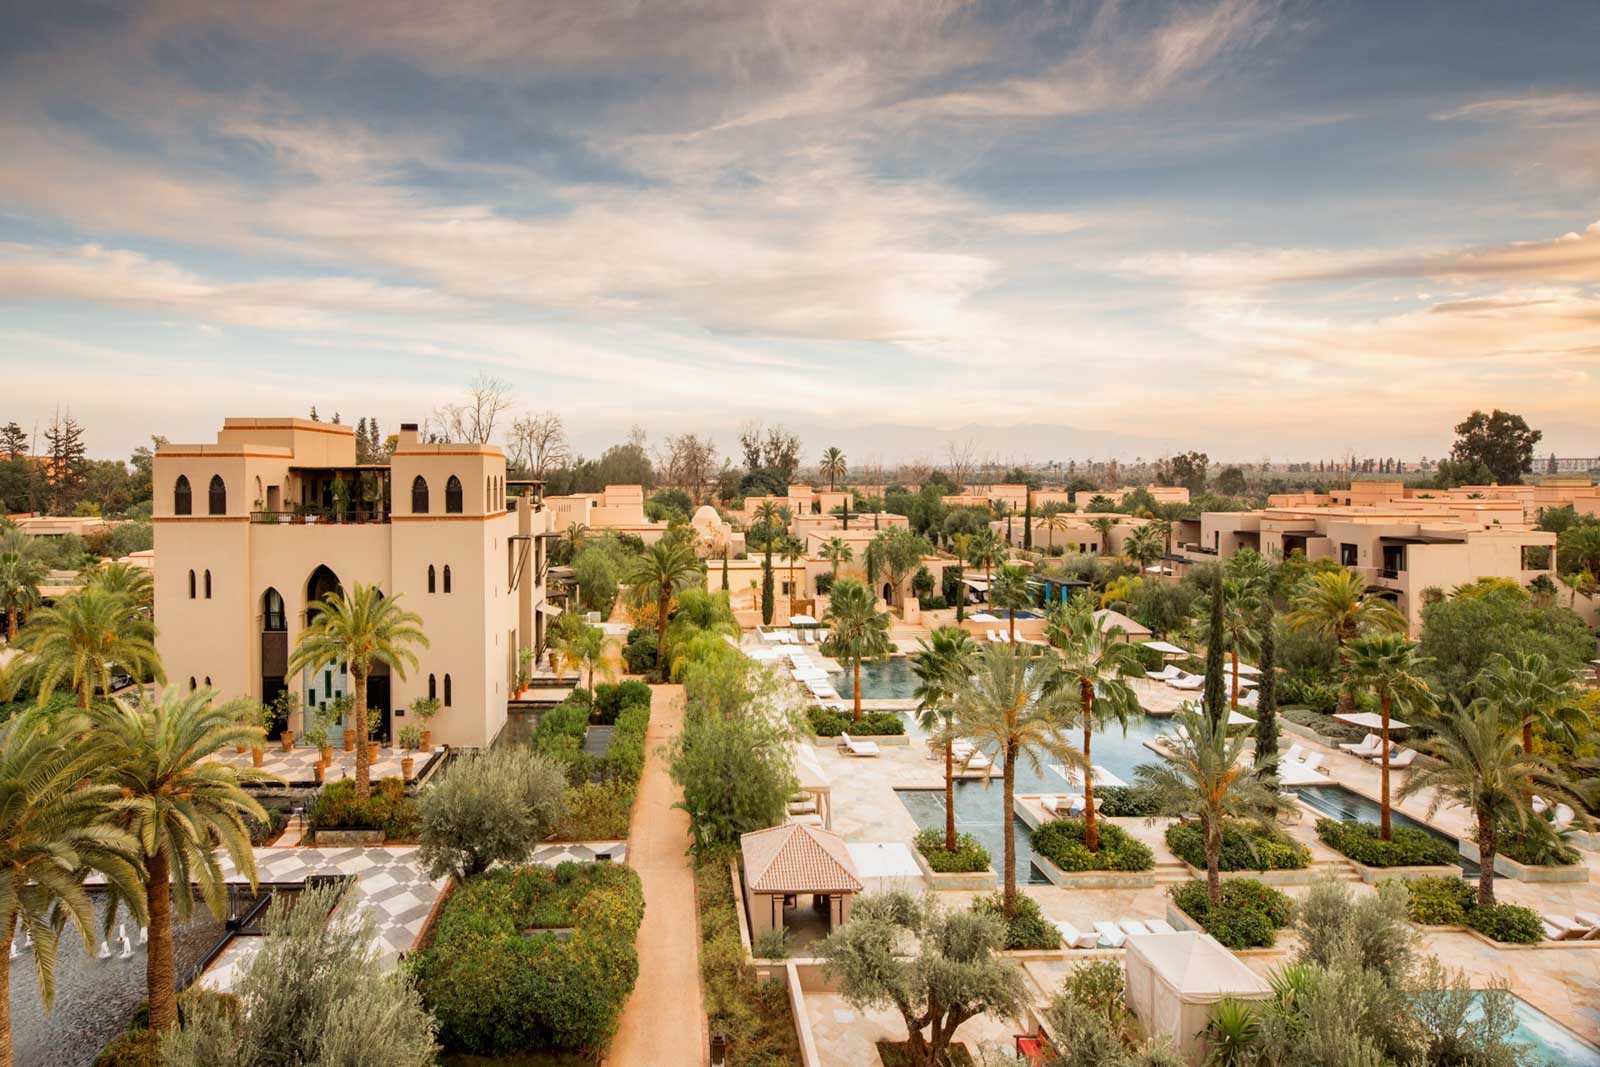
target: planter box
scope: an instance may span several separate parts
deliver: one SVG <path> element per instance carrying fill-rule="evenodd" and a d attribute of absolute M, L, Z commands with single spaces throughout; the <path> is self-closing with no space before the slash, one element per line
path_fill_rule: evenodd
<path fill-rule="evenodd" d="M 981 891 L 993 890 L 998 886 L 999 877 L 992 867 L 982 872 L 950 873 L 935 872 L 929 865 L 925 857 L 913 843 L 909 847 L 925 879 L 931 888 L 938 890 L 958 890 Z"/>
<path fill-rule="evenodd" d="M 1577 848 L 1592 851 L 1600 851 L 1600 831 L 1589 831 L 1569 830 L 1564 836 L 1567 843 Z"/>
<path fill-rule="evenodd" d="M 1373 867 L 1362 864 L 1340 854 L 1342 859 L 1352 867 L 1366 884 L 1374 885 L 1379 881 L 1392 878 L 1407 880 L 1436 877 L 1453 878 L 1460 876 L 1460 868 L 1456 866 L 1434 865 L 1423 865 L 1384 867 Z"/>
<path fill-rule="evenodd" d="M 1502 854 L 1497 854 L 1494 869 L 1497 875 L 1527 882 L 1587 882 L 1589 878 L 1588 866 L 1581 861 L 1568 866 L 1531 866 L 1520 863 Z M 1458 846 L 1460 853 L 1467 858 L 1476 862 L 1481 862 L 1481 853 L 1476 843 L 1465 839 L 1459 839 Z"/>
<path fill-rule="evenodd" d="M 1279 714 L 1277 720 L 1280 730 L 1311 740 L 1338 751 L 1337 746 L 1344 740 L 1323 735 L 1312 728 L 1292 721 Z"/>
<path fill-rule="evenodd" d="M 1190 931 L 1206 934 L 1204 926 L 1183 911 L 1169 900 L 1166 907 L 1166 921 L 1178 931 Z M 1261 956 L 1266 957 L 1279 955 L 1288 951 L 1279 944 L 1270 947 L 1227 950 L 1238 956 Z M 1277 938 L 1281 939 L 1286 930 L 1280 928 L 1276 933 Z"/>
<path fill-rule="evenodd" d="M 1232 871 L 1219 871 L 1219 877 L 1224 880 L 1232 878 L 1246 878 L 1258 881 L 1264 884 L 1276 886 L 1293 885 L 1310 885 L 1327 873 L 1325 869 L 1319 869 L 1313 865 L 1302 869 L 1296 869 L 1261 871 L 1248 870 Z M 1205 881 L 1207 877 L 1205 868 L 1198 868 L 1179 858 L 1180 862 L 1196 880 Z"/>
<path fill-rule="evenodd" d="M 1133 872 L 1101 870 L 1078 872 L 1065 872 L 1046 857 L 1035 851 L 1031 860 L 1055 886 L 1071 889 L 1109 888 L 1142 888 L 1155 886 L 1155 870 Z"/>
<path fill-rule="evenodd" d="M 358 847 L 381 846 L 385 843 L 385 832 L 380 829 L 336 829 L 316 831 L 313 836 L 314 846 Z"/>

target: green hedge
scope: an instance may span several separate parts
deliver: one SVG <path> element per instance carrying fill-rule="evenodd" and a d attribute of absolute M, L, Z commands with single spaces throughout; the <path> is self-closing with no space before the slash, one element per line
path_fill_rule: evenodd
<path fill-rule="evenodd" d="M 637 705 L 649 706 L 651 702 L 651 690 L 647 683 L 637 680 L 627 680 L 620 683 L 601 683 L 596 686 L 591 721 L 598 724 L 609 725 L 614 723 L 623 709 Z"/>
<path fill-rule="evenodd" d="M 1017 893 L 1015 915 L 1009 920 L 1004 920 L 1003 895 L 998 892 L 976 898 L 971 905 L 975 912 L 991 914 L 1001 918 L 1006 926 L 1007 950 L 1055 949 L 1061 946 L 1060 933 L 1045 919 L 1037 902 L 1027 894 Z"/>
<path fill-rule="evenodd" d="M 649 704 L 626 705 L 615 717 L 615 730 L 606 756 L 598 761 L 585 757 L 581 767 L 584 779 L 598 774 L 600 781 L 582 780 L 568 789 L 564 796 L 566 813 L 556 837 L 563 840 L 616 840 L 628 837 L 632 808 L 646 753 L 646 739 L 649 721 Z M 624 687 L 636 684 L 648 691 L 642 683 L 623 683 Z"/>
<path fill-rule="evenodd" d="M 1379 828 L 1373 824 L 1320 818 L 1316 824 L 1316 832 L 1320 840 L 1339 853 L 1368 867 L 1383 868 L 1407 866 L 1454 866 L 1460 861 L 1459 851 L 1425 831 L 1414 827 L 1392 826 L 1392 841 L 1384 842 L 1379 837 Z"/>
<path fill-rule="evenodd" d="M 1280 832 L 1253 821 L 1229 820 L 1224 823 L 1220 870 L 1228 872 L 1246 870 L 1262 871 L 1306 869 L 1311 857 L 1309 849 Z M 1173 853 L 1190 865 L 1202 869 L 1206 867 L 1204 834 L 1198 823 L 1174 823 L 1166 830 L 1165 839 Z"/>
<path fill-rule="evenodd" d="M 1329 715 L 1307 707 L 1290 706 L 1280 707 L 1279 713 L 1282 717 L 1295 724 L 1309 728 L 1324 737 L 1343 742 L 1360 741 L 1368 731 L 1342 723 Z M 1337 701 L 1336 690 L 1333 690 L 1334 696 L 1328 706 L 1331 711 Z"/>
<path fill-rule="evenodd" d="M 414 840 L 418 833 L 418 818 L 414 798 L 406 795 L 404 779 L 392 777 L 374 782 L 370 797 L 364 802 L 357 798 L 354 779 L 342 779 L 325 785 L 316 795 L 306 810 L 307 831 L 351 829 L 382 829 L 388 839 Z"/>
<path fill-rule="evenodd" d="M 1467 913 L 1466 925 L 1497 942 L 1515 944 L 1537 944 L 1543 937 L 1541 921 L 1537 913 L 1526 907 L 1504 903 L 1498 903 L 1487 907 L 1475 907 Z"/>
<path fill-rule="evenodd" d="M 496 1055 L 554 1049 L 603 1050 L 639 973 L 636 940 L 645 905 L 637 873 L 623 864 L 568 864 L 552 868 L 535 866 L 495 870 L 471 879 L 453 894 L 440 912 L 431 940 L 413 964 L 420 992 L 439 1025 L 439 1040 L 447 1050 Z M 568 940 L 546 931 L 570 928 Z"/>
<path fill-rule="evenodd" d="M 938 873 L 963 873 L 984 872 L 990 870 L 990 855 L 984 847 L 969 833 L 957 833 L 957 850 L 953 852 L 944 849 L 945 837 L 943 830 L 933 828 L 920 830 L 914 840 L 915 846 L 925 859 L 932 870 Z"/>
<path fill-rule="evenodd" d="M 1477 906 L 1475 887 L 1461 878 L 1422 878 L 1403 882 L 1408 891 L 1407 914 L 1412 921 L 1426 925 L 1465 925 L 1498 942 L 1517 944 L 1536 944 L 1544 938 L 1539 916 L 1533 910 L 1517 905 L 1501 903 L 1486 908 Z"/>
<path fill-rule="evenodd" d="M 1571 866 L 1580 862 L 1581 857 L 1578 851 L 1564 842 L 1553 833 L 1529 832 L 1508 819 L 1500 819 L 1497 826 L 1497 844 L 1499 853 L 1519 863 L 1532 866 Z"/>
<path fill-rule="evenodd" d="M 842 733 L 848 733 L 854 736 L 899 736 L 905 733 L 904 722 L 898 714 L 891 712 L 865 712 L 859 721 L 853 719 L 852 713 L 819 708 L 808 709 L 807 714 L 814 733 L 820 737 L 838 737 Z"/>
<path fill-rule="evenodd" d="M 1032 848 L 1067 873 L 1096 870 L 1117 871 L 1145 871 L 1154 868 L 1154 856 L 1151 848 L 1116 825 L 1104 820 L 1097 822 L 1099 850 L 1091 853 L 1085 844 L 1085 824 L 1082 818 L 1058 818 L 1042 825 L 1032 833 Z"/>
<path fill-rule="evenodd" d="M 696 891 L 700 921 L 700 974 L 704 1005 L 711 1031 L 726 1036 L 728 1065 L 777 1067 L 801 1062 L 798 1040 L 784 982 L 775 979 L 761 980 L 745 964 L 729 868 L 725 861 L 699 858 L 696 869 Z"/>
<path fill-rule="evenodd" d="M 1150 817 L 1158 814 L 1161 806 L 1157 791 L 1149 785 L 1138 784 L 1130 786 L 1096 786 L 1094 791 L 1096 799 L 1100 802 L 1099 814 L 1109 817 Z"/>
<path fill-rule="evenodd" d="M 1277 930 L 1287 927 L 1293 921 L 1294 911 L 1293 901 L 1285 893 L 1252 879 L 1239 878 L 1222 882 L 1219 907 L 1212 909 L 1209 905 L 1206 882 L 1193 880 L 1170 887 L 1169 893 L 1175 905 L 1192 918 L 1221 943 L 1231 949 L 1270 947 L 1275 944 Z"/>

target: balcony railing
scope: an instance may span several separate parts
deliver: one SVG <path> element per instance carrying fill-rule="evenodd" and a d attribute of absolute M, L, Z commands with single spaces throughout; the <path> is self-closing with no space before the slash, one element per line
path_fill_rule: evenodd
<path fill-rule="evenodd" d="M 304 508 L 282 511 L 251 511 L 251 520 L 253 524 L 274 525 L 360 525 L 385 524 L 389 522 L 389 512 L 375 505 L 353 505 L 342 509 Z"/>

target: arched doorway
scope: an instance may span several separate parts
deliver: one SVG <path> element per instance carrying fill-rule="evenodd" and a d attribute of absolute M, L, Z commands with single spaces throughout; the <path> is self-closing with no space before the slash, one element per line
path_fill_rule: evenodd
<path fill-rule="evenodd" d="M 308 668 L 301 673 L 301 694 L 307 714 L 312 709 L 346 696 L 349 691 L 348 670 L 344 664 L 323 665 L 315 671 Z M 304 624 L 309 627 L 318 614 L 312 606 L 334 591 L 343 594 L 342 584 L 335 573 L 325 565 L 319 565 L 308 578 L 305 589 L 305 609 Z M 345 717 L 341 717 L 330 725 L 330 731 L 335 737 L 343 729 Z"/>
<path fill-rule="evenodd" d="M 287 657 L 288 653 L 286 608 L 282 596 L 275 588 L 269 587 L 262 594 L 260 605 L 260 625 L 261 701 L 270 706 L 276 701 L 286 688 Z M 273 737 L 281 730 L 281 726 L 275 724 Z"/>

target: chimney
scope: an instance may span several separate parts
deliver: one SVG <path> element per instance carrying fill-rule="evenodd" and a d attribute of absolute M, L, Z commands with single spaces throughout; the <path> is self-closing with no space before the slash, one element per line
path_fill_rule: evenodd
<path fill-rule="evenodd" d="M 404 422 L 400 426 L 396 439 L 397 450 L 402 449 L 409 445 L 415 445 L 419 443 L 418 424 L 414 422 Z"/>

